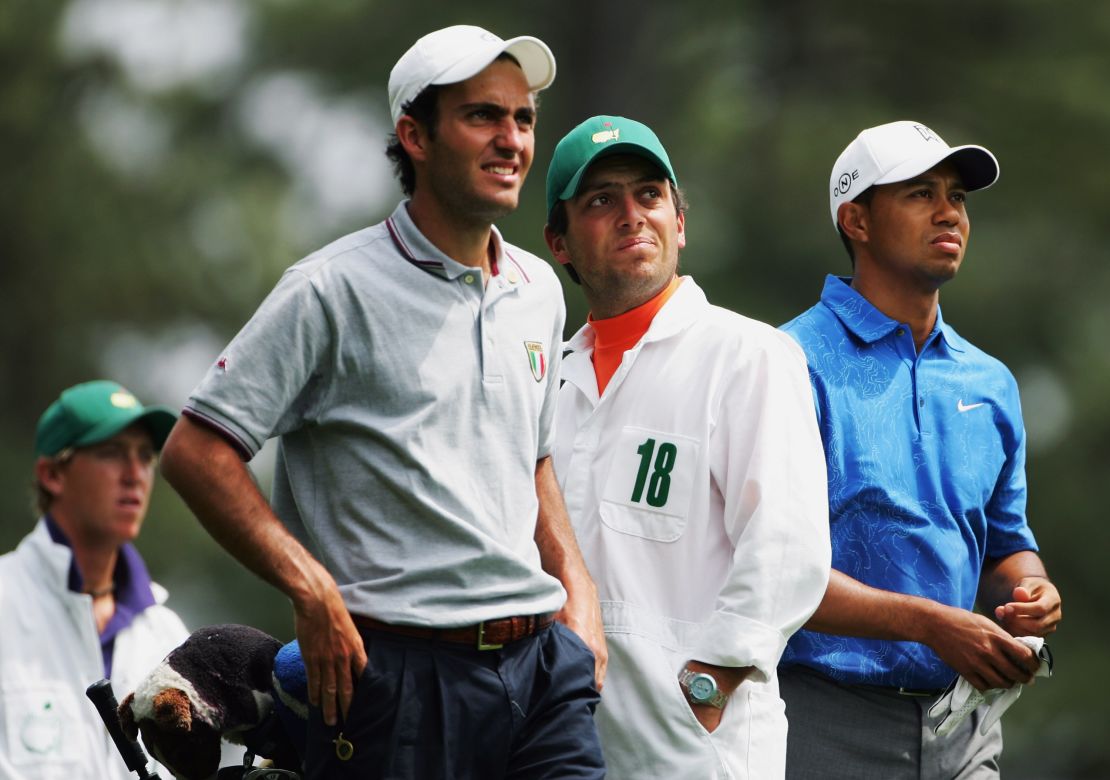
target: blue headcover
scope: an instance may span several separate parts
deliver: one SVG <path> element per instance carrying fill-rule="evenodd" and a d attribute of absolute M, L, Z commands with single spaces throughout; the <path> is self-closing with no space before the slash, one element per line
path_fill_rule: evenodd
<path fill-rule="evenodd" d="M 307 676 L 300 650 L 298 641 L 294 640 L 280 648 L 274 660 L 273 671 L 274 705 L 285 731 L 302 760 L 305 756 L 307 729 L 308 706 L 307 689 Z"/>

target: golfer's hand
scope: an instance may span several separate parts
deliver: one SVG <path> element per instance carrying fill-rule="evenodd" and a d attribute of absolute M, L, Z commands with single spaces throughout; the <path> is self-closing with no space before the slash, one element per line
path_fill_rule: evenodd
<path fill-rule="evenodd" d="M 1013 636 L 1045 636 L 1056 631 L 1062 616 L 1061 597 L 1055 585 L 1045 577 L 1025 577 L 1012 593 L 1011 601 L 995 608 L 995 616 L 999 623 Z"/>
<path fill-rule="evenodd" d="M 1039 667 L 1039 661 L 1034 651 L 1017 640 L 1005 630 L 987 617 L 954 607 L 942 607 L 939 623 L 931 628 L 930 635 L 935 638 L 928 643 L 941 659 L 979 691 L 995 688 L 1007 689 L 1016 684 L 1029 682 Z"/>
<path fill-rule="evenodd" d="M 352 701 L 355 682 L 365 669 L 367 658 L 362 640 L 335 584 L 331 583 L 313 603 L 294 604 L 295 629 L 306 669 L 308 697 L 311 704 L 321 709 L 324 721 L 329 727 L 337 724 L 337 713 L 346 718 Z"/>
<path fill-rule="evenodd" d="M 574 631 L 592 651 L 595 657 L 595 684 L 598 691 L 602 690 L 607 667 L 608 654 L 600 610 L 600 605 L 596 597 L 596 592 L 591 588 L 586 591 L 593 594 L 588 597 L 577 597 L 569 596 L 562 609 L 555 615 L 555 619 Z"/>

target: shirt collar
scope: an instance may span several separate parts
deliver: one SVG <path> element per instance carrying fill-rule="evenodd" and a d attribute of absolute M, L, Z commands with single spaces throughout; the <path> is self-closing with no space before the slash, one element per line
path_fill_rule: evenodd
<path fill-rule="evenodd" d="M 851 286 L 852 278 L 829 274 L 826 278 L 821 297 L 822 303 L 832 311 L 848 330 L 866 343 L 873 343 L 887 336 L 903 324 L 884 314 L 872 305 L 869 301 Z M 948 347 L 961 352 L 965 351 L 963 341 L 953 329 L 945 323 L 939 304 L 933 334 L 939 333 Z"/>
<path fill-rule="evenodd" d="M 479 269 L 458 262 L 444 253 L 425 237 L 412 220 L 408 210 L 408 200 L 403 200 L 395 209 L 385 224 L 398 251 L 407 261 L 427 272 L 445 279 L 453 280 L 466 273 L 476 273 Z M 530 283 L 530 277 L 507 249 L 496 226 L 491 225 L 490 231 L 493 253 L 491 260 L 491 271 L 494 276 L 507 270 L 507 277 L 514 286 L 517 282 Z"/>
<path fill-rule="evenodd" d="M 708 304 L 705 294 L 691 277 L 683 276 L 679 286 L 653 317 L 647 331 L 640 340 L 640 344 L 667 338 L 681 331 L 691 322 L 695 320 L 701 308 Z M 564 346 L 572 352 L 592 351 L 595 335 L 591 324 L 587 321 Z"/>
<path fill-rule="evenodd" d="M 595 332 L 595 349 L 620 348 L 627 349 L 634 345 L 648 330 L 655 317 L 681 284 L 681 277 L 675 276 L 661 291 L 647 301 L 622 314 L 600 320 L 589 317 L 588 322 Z"/>
<path fill-rule="evenodd" d="M 114 591 L 117 613 L 122 609 L 133 617 L 145 609 L 156 604 L 149 573 L 136 548 L 130 543 L 125 543 L 120 547 L 113 575 Z M 70 591 L 81 593 L 84 588 L 83 579 L 75 561 L 72 557 L 72 543 L 51 515 L 45 514 L 44 520 L 52 541 L 71 550 L 71 560 L 69 565 L 67 586 Z"/>

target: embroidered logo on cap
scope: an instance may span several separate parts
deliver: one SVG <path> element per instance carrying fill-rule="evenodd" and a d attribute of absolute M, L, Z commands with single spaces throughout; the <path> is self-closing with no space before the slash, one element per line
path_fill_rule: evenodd
<path fill-rule="evenodd" d="M 546 357 L 544 353 L 544 347 L 542 342 L 529 341 L 525 341 L 524 345 L 526 349 L 532 374 L 537 382 L 540 382 L 546 374 Z"/>
<path fill-rule="evenodd" d="M 914 124 L 913 126 L 925 141 L 930 141 L 939 140 L 935 133 L 929 128 L 923 125 Z"/>
<path fill-rule="evenodd" d="M 113 406 L 125 409 L 134 407 L 138 405 L 137 399 L 127 391 L 116 391 L 110 397 L 110 401 Z"/>
<path fill-rule="evenodd" d="M 619 128 L 613 128 L 611 122 L 605 122 L 602 127 L 610 128 L 592 134 L 591 139 L 593 143 L 598 144 L 605 143 L 611 141 L 619 140 L 620 134 Z"/>

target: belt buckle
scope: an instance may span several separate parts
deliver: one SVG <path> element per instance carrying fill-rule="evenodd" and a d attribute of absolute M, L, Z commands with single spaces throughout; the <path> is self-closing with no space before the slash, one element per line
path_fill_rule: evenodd
<path fill-rule="evenodd" d="M 489 643 L 485 643 L 485 621 L 478 623 L 477 647 L 478 651 L 491 650 L 503 649 L 503 644 Z"/>

